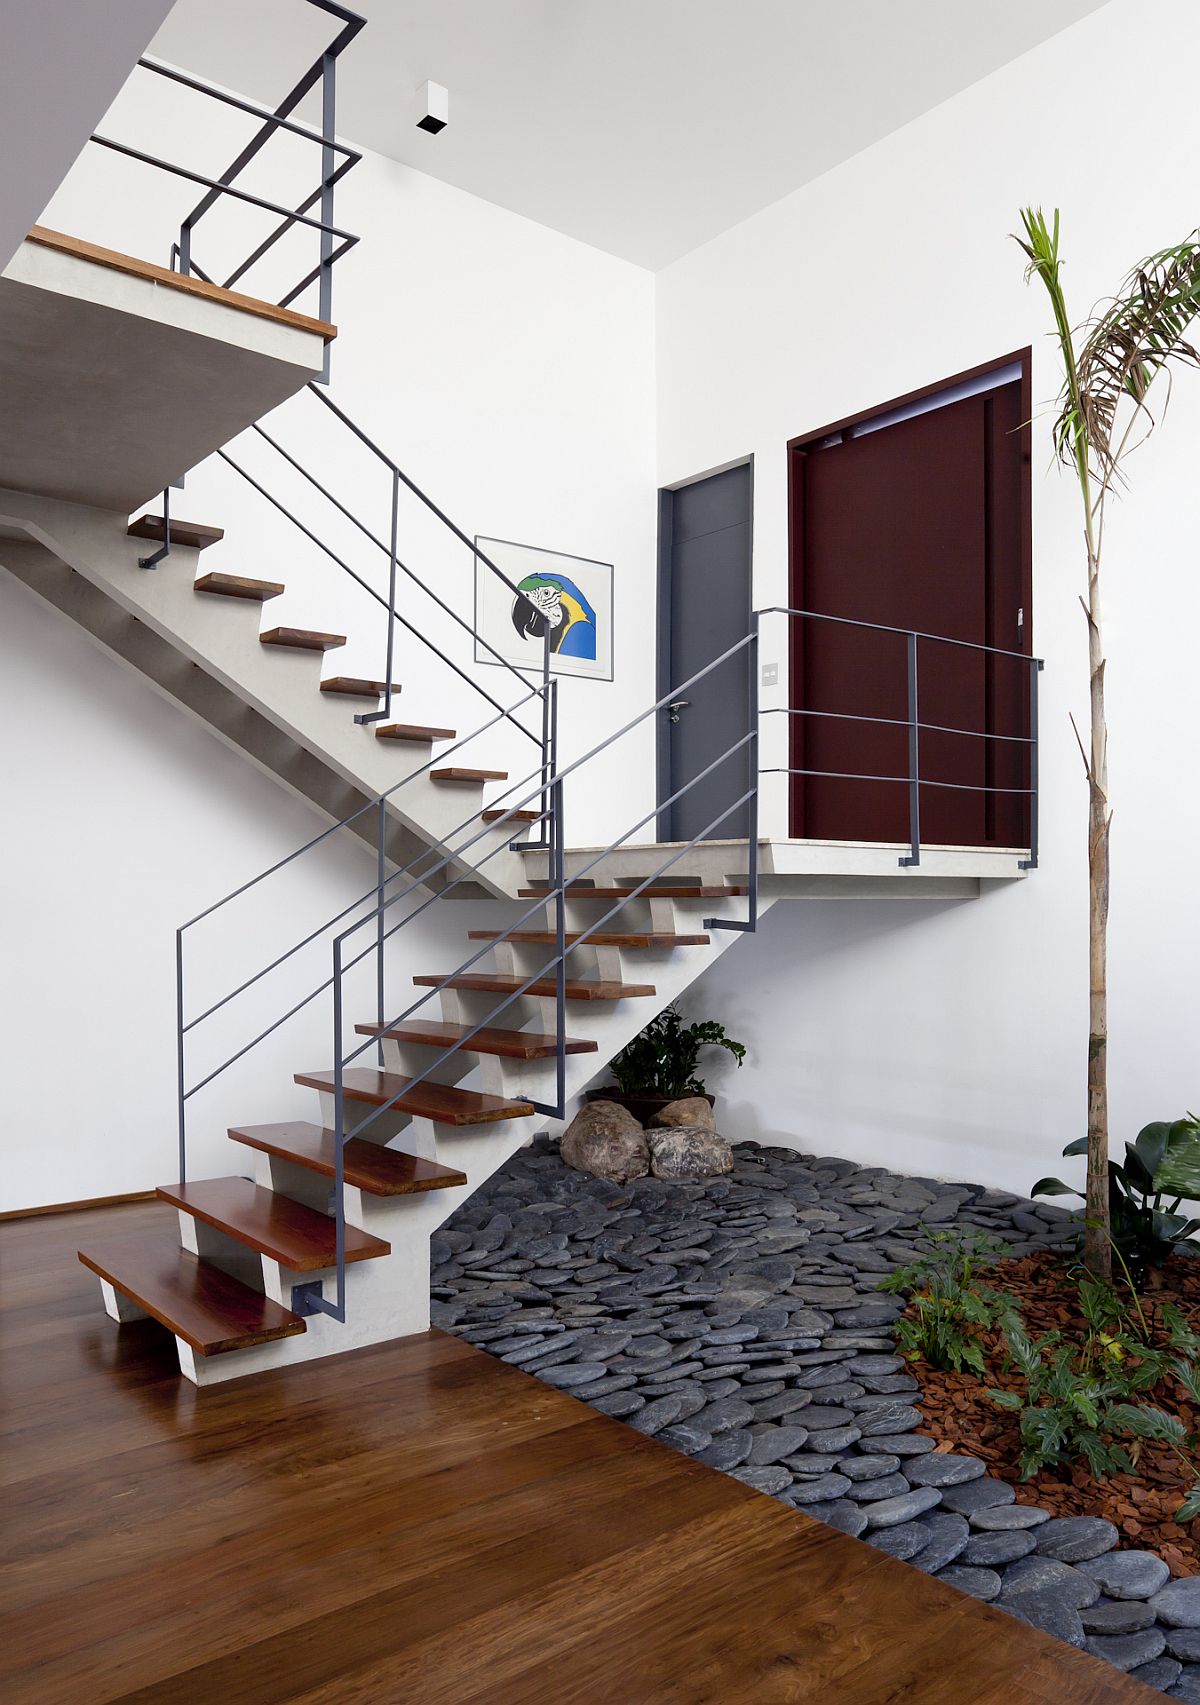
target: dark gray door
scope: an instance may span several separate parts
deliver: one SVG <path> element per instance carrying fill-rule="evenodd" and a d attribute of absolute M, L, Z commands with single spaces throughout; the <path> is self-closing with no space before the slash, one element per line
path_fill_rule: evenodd
<path fill-rule="evenodd" d="M 748 833 L 748 805 L 729 809 L 748 790 L 751 760 L 748 747 L 729 757 L 701 781 L 696 779 L 748 731 L 750 648 L 744 648 L 691 687 L 680 685 L 748 633 L 751 599 L 752 468 L 749 462 L 672 491 L 660 493 L 660 622 L 659 697 L 679 689 L 670 709 L 660 713 L 659 748 L 660 838 L 676 841 L 734 838 Z M 696 783 L 671 805 L 665 803 L 690 781 Z"/>

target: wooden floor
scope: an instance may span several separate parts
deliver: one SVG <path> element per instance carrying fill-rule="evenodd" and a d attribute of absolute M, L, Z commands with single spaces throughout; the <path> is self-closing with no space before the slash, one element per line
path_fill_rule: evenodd
<path fill-rule="evenodd" d="M 138 1701 L 140 1705 L 473 1705 L 818 1702 L 829 1705 L 1115 1705 L 1162 1698 L 1114 1671 L 591 1410 L 439 1332 L 198 1392 L 176 1372 L 170 1340 L 152 1321 L 119 1327 L 102 1313 L 96 1279 L 75 1261 L 76 1240 L 102 1230 L 118 1236 L 171 1217 L 161 1206 L 135 1205 L 0 1226 L 0 1697 L 9 1705 Z"/>

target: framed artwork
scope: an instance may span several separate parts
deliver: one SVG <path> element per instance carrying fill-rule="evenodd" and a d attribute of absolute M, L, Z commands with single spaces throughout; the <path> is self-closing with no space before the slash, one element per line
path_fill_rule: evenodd
<path fill-rule="evenodd" d="M 613 565 L 477 535 L 474 544 L 500 569 L 517 590 L 516 594 L 476 555 L 475 602 L 476 662 L 498 664 L 496 655 L 520 669 L 541 672 L 546 632 L 550 632 L 550 667 L 554 673 L 611 681 L 613 676 Z"/>

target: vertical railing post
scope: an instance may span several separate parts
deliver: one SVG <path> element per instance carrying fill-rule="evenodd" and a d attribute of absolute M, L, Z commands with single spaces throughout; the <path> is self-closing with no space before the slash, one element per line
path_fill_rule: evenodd
<path fill-rule="evenodd" d="M 556 964 L 555 991 L 556 1015 L 556 1085 L 555 1102 L 557 1117 L 566 1117 L 566 931 L 564 795 L 563 782 L 558 773 L 557 742 L 557 682 L 547 682 L 549 710 L 547 749 L 551 770 L 549 810 L 550 879 L 555 893 L 555 942 Z"/>
<path fill-rule="evenodd" d="M 398 470 L 393 469 L 390 529 L 390 543 L 388 617 L 384 711 L 386 718 L 390 720 L 392 709 L 396 604 L 396 593 L 398 554 L 398 530 L 400 479 Z"/>
<path fill-rule="evenodd" d="M 749 888 L 747 921 L 749 930 L 754 931 L 757 925 L 759 833 L 760 750 L 759 737 L 760 715 L 759 692 L 760 681 L 759 616 L 756 610 L 751 617 L 749 652 L 749 729 L 752 737 L 749 745 L 751 794 L 748 806 L 748 884 Z"/>
<path fill-rule="evenodd" d="M 170 554 L 171 544 L 170 505 L 170 490 L 169 486 L 163 491 L 163 518 L 164 526 L 162 543 L 156 551 L 146 556 L 137 558 L 139 568 L 146 570 L 156 569 L 158 563 Z"/>
<path fill-rule="evenodd" d="M 322 171 L 319 297 L 318 318 L 330 324 L 332 316 L 332 261 L 334 241 L 331 227 L 334 221 L 334 192 L 333 175 L 336 169 L 336 158 L 333 146 L 336 132 L 336 55 L 327 51 L 322 58 Z M 331 344 L 327 341 L 324 347 L 323 367 L 319 383 L 329 382 Z"/>
<path fill-rule="evenodd" d="M 382 1070 L 385 1062 L 384 1029 L 386 1022 L 385 957 L 386 930 L 385 926 L 386 848 L 387 814 L 385 797 L 381 795 L 378 800 L 377 815 L 376 949 L 377 1039 L 377 1063 Z"/>
<path fill-rule="evenodd" d="M 909 810 L 910 854 L 899 859 L 900 867 L 917 867 L 920 862 L 920 790 L 919 745 L 918 639 L 917 632 L 910 632 L 907 637 L 908 737 L 909 769 Z"/>
<path fill-rule="evenodd" d="M 178 1180 L 181 1184 L 186 1182 L 186 1125 L 184 971 L 183 928 L 176 930 L 176 1002 L 177 1024 L 177 1115 L 178 1137 Z"/>
<path fill-rule="evenodd" d="M 1030 870 L 1038 868 L 1039 848 L 1039 797 L 1040 775 L 1039 720 L 1039 678 L 1043 665 L 1040 659 L 1031 659 L 1029 665 L 1029 726 L 1030 732 L 1029 759 L 1029 859 L 1019 861 L 1019 869 Z"/>
<path fill-rule="evenodd" d="M 334 1203 L 336 1221 L 336 1252 L 337 1302 L 332 1314 L 341 1322 L 345 1322 L 345 1213 L 344 1168 L 345 1124 L 343 1016 L 342 997 L 342 959 L 340 939 L 335 938 L 333 959 L 334 1110 L 335 1158 Z"/>
<path fill-rule="evenodd" d="M 556 757 L 552 758 L 551 749 L 556 742 L 557 724 L 557 694 L 555 690 L 553 711 L 551 705 L 551 629 L 547 619 L 544 635 L 542 673 L 542 765 L 541 821 L 538 836 L 539 843 L 548 847 L 553 845 L 552 827 L 549 815 L 552 808 L 549 784 L 557 769 Z"/>

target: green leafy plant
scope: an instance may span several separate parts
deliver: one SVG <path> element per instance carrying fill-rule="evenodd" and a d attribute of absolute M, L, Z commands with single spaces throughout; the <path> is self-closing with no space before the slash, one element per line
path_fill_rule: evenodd
<path fill-rule="evenodd" d="M 681 1097 L 686 1094 L 704 1095 L 705 1085 L 695 1074 L 700 1054 L 705 1047 L 719 1047 L 732 1055 L 740 1068 L 746 1053 L 746 1046 L 727 1037 L 723 1026 L 713 1020 L 686 1024 L 675 1006 L 671 1004 L 651 1022 L 612 1060 L 610 1068 L 621 1091 L 628 1095 Z"/>
<path fill-rule="evenodd" d="M 1113 1246 L 1135 1284 L 1155 1279 L 1166 1258 L 1200 1228 L 1200 1220 L 1178 1212 L 1183 1199 L 1200 1199 L 1200 1123 L 1191 1115 L 1173 1122 L 1156 1121 L 1144 1127 L 1134 1142 L 1126 1143 L 1124 1164 L 1108 1160 L 1110 1233 Z M 1080 1191 L 1054 1177 L 1046 1177 L 1033 1186 L 1032 1195 L 1082 1195 Z M 1067 1145 L 1062 1152 L 1068 1157 L 1086 1153 L 1088 1140 L 1084 1136 Z"/>
<path fill-rule="evenodd" d="M 896 1336 L 903 1352 L 911 1361 L 921 1357 L 932 1366 L 959 1372 L 970 1370 L 982 1377 L 985 1371 L 984 1338 L 988 1331 L 1020 1327 L 1019 1317 L 1008 1296 L 978 1278 L 978 1268 L 991 1264 L 1008 1252 L 1005 1245 L 980 1233 L 960 1230 L 937 1232 L 926 1231 L 931 1245 L 929 1252 L 908 1265 L 896 1269 L 880 1283 L 879 1289 L 909 1295 L 909 1309 L 896 1325 Z"/>
<path fill-rule="evenodd" d="M 1169 1446 L 1194 1482 L 1175 1518 L 1182 1523 L 1200 1517 L 1200 1480 L 1194 1459 L 1198 1440 L 1177 1416 L 1144 1399 L 1171 1376 L 1180 1381 L 1194 1403 L 1200 1404 L 1200 1372 L 1196 1365 L 1200 1339 L 1173 1305 L 1164 1305 L 1162 1316 L 1173 1353 L 1155 1348 L 1128 1330 L 1126 1312 L 1112 1287 L 1084 1276 L 1080 1285 L 1080 1301 L 1088 1329 L 1080 1341 L 1068 1342 L 1058 1331 L 1033 1341 L 1019 1323 L 1006 1329 L 1009 1365 L 1022 1376 L 1025 1392 L 991 1389 L 988 1396 L 1002 1409 L 1019 1414 L 1022 1477 L 1028 1480 L 1044 1469 L 1084 1459 L 1095 1477 L 1136 1470 L 1144 1442 L 1155 1441 Z"/>

